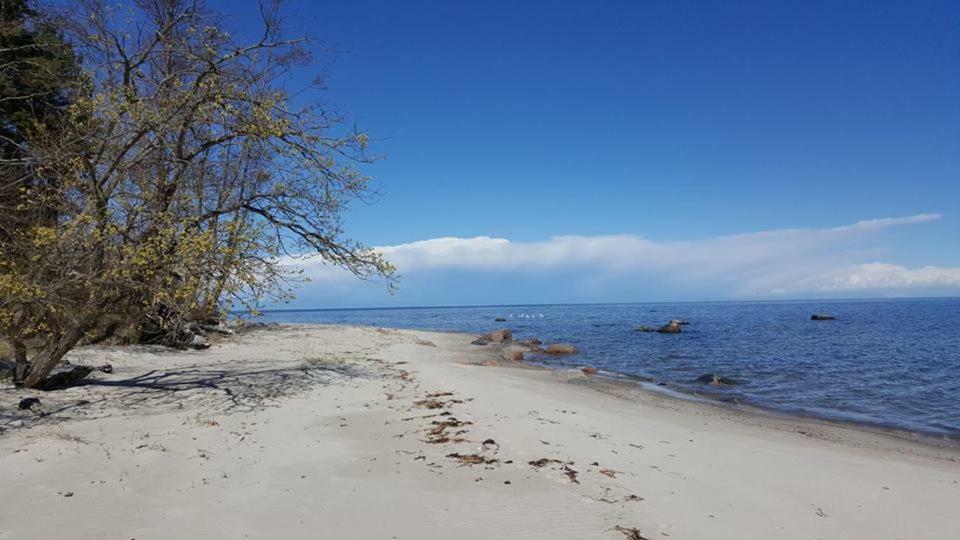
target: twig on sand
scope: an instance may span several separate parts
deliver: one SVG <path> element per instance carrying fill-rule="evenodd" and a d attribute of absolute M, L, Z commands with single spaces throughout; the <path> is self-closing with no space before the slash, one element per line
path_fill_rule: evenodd
<path fill-rule="evenodd" d="M 643 536 L 637 528 L 633 527 L 629 528 L 617 525 L 612 530 L 622 533 L 628 540 L 649 540 L 648 538 Z"/>

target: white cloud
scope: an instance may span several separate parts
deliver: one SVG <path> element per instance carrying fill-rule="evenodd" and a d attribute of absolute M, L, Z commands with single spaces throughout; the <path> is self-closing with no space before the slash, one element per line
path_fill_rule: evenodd
<path fill-rule="evenodd" d="M 886 263 L 868 262 L 885 253 L 869 246 L 868 239 L 884 229 L 939 220 L 939 214 L 921 214 L 907 217 L 868 220 L 838 227 L 818 229 L 785 229 L 684 241 L 653 241 L 638 235 L 560 236 L 537 242 L 513 242 L 507 239 L 482 236 L 470 238 L 445 237 L 377 248 L 406 276 L 426 274 L 432 271 L 460 271 L 515 275 L 541 275 L 576 270 L 593 283 L 604 280 L 643 279 L 653 284 L 680 288 L 694 286 L 717 291 L 717 296 L 772 296 L 792 294 L 915 288 L 960 288 L 960 268 L 928 267 L 913 269 Z M 326 266 L 317 259 L 297 262 L 313 280 L 329 282 L 353 278 L 349 274 Z"/>
<path fill-rule="evenodd" d="M 947 268 L 928 266 L 915 269 L 909 269 L 901 265 L 876 262 L 846 267 L 820 276 L 807 283 L 798 284 L 801 290 L 814 290 L 826 292 L 880 289 L 942 288 L 951 288 L 960 287 L 960 268 Z"/>

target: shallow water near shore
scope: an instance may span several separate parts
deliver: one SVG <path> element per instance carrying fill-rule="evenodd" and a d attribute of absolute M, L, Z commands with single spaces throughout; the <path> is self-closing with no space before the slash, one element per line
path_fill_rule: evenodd
<path fill-rule="evenodd" d="M 606 304 L 269 311 L 257 320 L 264 322 L 345 324 L 482 333 L 501 327 L 510 327 L 517 338 L 537 337 L 546 342 L 574 343 L 581 352 L 573 357 L 531 357 L 531 361 L 555 366 L 590 365 L 612 373 L 664 382 L 671 388 L 728 402 L 748 404 L 783 412 L 899 429 L 932 435 L 960 437 L 960 299 L 906 299 L 900 300 Z M 681 334 L 641 333 L 634 329 L 641 325 L 659 327 L 671 319 L 689 320 Z M 710 372 L 734 379 L 738 384 L 726 388 L 696 382 L 697 377 Z M 810 321 L 813 313 L 836 315 L 836 320 Z"/>

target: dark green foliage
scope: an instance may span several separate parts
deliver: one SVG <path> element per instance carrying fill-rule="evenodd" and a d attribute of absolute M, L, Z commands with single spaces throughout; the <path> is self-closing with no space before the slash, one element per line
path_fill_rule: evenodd
<path fill-rule="evenodd" d="M 37 167 L 27 159 L 28 152 L 25 146 L 31 134 L 39 130 L 54 131 L 62 124 L 61 114 L 70 103 L 71 89 L 80 73 L 76 55 L 50 21 L 46 19 L 25 0 L 0 0 L 0 240 L 7 238 L 18 229 L 31 225 L 38 215 L 23 212 L 20 206 L 26 196 L 23 189 L 34 189 L 40 184 Z M 53 219 L 49 214 L 42 219 Z"/>
<path fill-rule="evenodd" d="M 23 0 L 0 0 L 0 138 L 0 154 L 7 160 L 22 153 L 19 149 L 27 132 L 40 126 L 55 127 L 56 114 L 70 103 L 65 88 L 67 83 L 75 78 L 78 72 L 77 63 L 72 50 L 58 33 Z"/>

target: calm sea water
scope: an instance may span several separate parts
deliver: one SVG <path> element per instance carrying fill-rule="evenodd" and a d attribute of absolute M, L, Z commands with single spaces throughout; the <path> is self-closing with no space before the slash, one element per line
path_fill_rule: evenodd
<path fill-rule="evenodd" d="M 260 320 L 268 322 L 356 324 L 390 327 L 480 333 L 509 326 L 517 338 L 538 337 L 545 342 L 570 342 L 582 351 L 575 357 L 537 359 L 547 365 L 592 365 L 616 375 L 653 379 L 672 388 L 730 402 L 744 403 L 791 413 L 891 427 L 930 434 L 960 437 L 960 298 L 893 300 L 799 302 L 746 302 L 565 305 L 286 311 L 267 312 Z M 636 325 L 659 326 L 674 318 L 690 320 L 679 335 L 635 332 Z M 697 376 L 711 372 L 735 379 L 739 384 L 729 387 L 717 387 L 696 383 Z M 838 317 L 832 321 L 810 321 L 812 313 L 828 313 Z M 494 322 L 495 317 L 506 317 L 507 322 Z"/>

